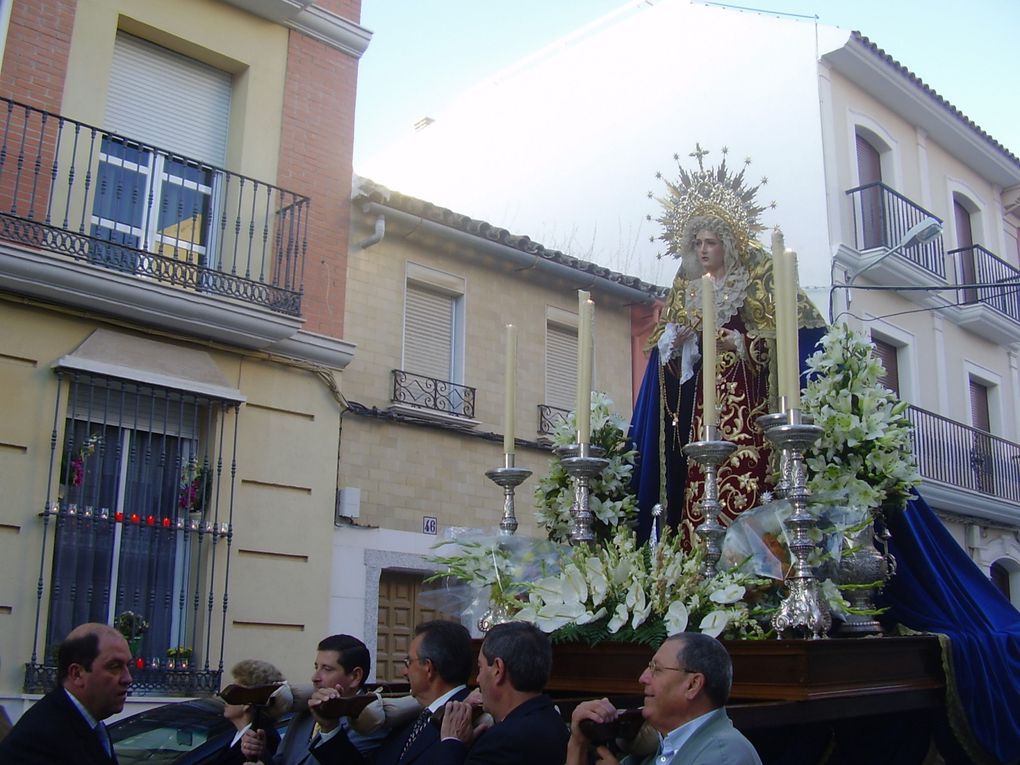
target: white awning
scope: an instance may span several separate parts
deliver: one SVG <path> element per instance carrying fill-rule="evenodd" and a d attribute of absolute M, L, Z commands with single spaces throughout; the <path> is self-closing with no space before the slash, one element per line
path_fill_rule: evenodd
<path fill-rule="evenodd" d="M 206 352 L 138 337 L 106 329 L 97 329 L 73 351 L 54 362 L 53 368 L 72 370 L 121 379 L 192 393 L 239 404 L 247 400 L 238 388 L 231 387 L 221 371 Z"/>

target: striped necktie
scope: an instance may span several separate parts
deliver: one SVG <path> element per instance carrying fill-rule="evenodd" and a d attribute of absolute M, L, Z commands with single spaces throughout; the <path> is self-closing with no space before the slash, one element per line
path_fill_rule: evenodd
<path fill-rule="evenodd" d="M 404 757 L 415 740 L 418 737 L 428 724 L 432 715 L 431 711 L 426 707 L 419 715 L 412 726 L 411 731 L 405 743 L 400 756 L 400 760 Z"/>

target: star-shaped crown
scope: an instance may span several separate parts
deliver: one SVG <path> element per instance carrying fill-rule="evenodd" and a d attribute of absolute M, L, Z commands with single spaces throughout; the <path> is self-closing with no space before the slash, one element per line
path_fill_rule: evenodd
<path fill-rule="evenodd" d="M 658 238 L 666 243 L 666 254 L 679 259 L 684 253 L 688 226 L 693 219 L 703 216 L 716 216 L 729 227 L 738 250 L 743 252 L 752 237 L 765 228 L 760 221 L 761 214 L 767 208 L 756 204 L 756 194 L 761 186 L 768 183 L 764 177 L 758 185 L 748 186 L 745 182 L 745 173 L 751 162 L 750 158 L 745 159 L 743 169 L 732 174 L 726 163 L 727 147 L 722 148 L 723 159 L 717 168 L 704 168 L 704 158 L 709 152 L 701 148 L 699 143 L 689 155 L 697 160 L 698 169 L 689 171 L 681 167 L 679 154 L 673 154 L 680 173 L 676 181 L 665 180 L 669 195 L 658 199 L 664 211 L 656 220 L 663 229 Z M 656 177 L 663 180 L 662 174 L 657 172 Z M 649 192 L 649 198 L 656 198 Z M 773 201 L 769 207 L 776 207 Z"/>

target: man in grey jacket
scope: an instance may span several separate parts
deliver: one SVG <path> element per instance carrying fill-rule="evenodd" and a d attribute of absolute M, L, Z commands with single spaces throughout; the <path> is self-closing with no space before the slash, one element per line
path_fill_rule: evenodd
<path fill-rule="evenodd" d="M 661 735 L 659 750 L 645 758 L 630 756 L 624 759 L 623 765 L 762 765 L 753 746 L 732 724 L 724 708 L 732 683 L 732 665 L 729 655 L 719 641 L 701 633 L 681 633 L 668 637 L 662 644 L 639 679 L 644 688 L 643 718 Z M 566 765 L 586 765 L 590 742 L 579 727 L 582 719 L 604 724 L 616 719 L 618 711 L 607 698 L 578 704 L 573 713 Z M 599 746 L 597 752 L 601 765 L 617 765 L 617 761 L 608 748 Z"/>

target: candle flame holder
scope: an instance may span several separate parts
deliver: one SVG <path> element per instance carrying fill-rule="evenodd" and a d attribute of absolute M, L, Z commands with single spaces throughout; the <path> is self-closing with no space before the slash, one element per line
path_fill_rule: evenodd
<path fill-rule="evenodd" d="M 504 536 L 514 535 L 519 525 L 515 515 L 515 488 L 529 478 L 533 471 L 522 468 L 515 468 L 515 455 L 511 453 L 506 453 L 504 466 L 486 471 L 485 476 L 504 489 L 504 505 L 503 514 L 499 524 L 500 534 Z"/>
<path fill-rule="evenodd" d="M 696 532 L 703 542 L 705 549 L 705 555 L 701 572 L 704 577 L 711 577 L 717 573 L 717 564 L 721 556 L 721 545 L 726 529 L 717 521 L 721 508 L 718 495 L 718 469 L 736 449 L 736 443 L 718 439 L 718 427 L 707 427 L 705 440 L 689 443 L 683 447 L 683 452 L 701 466 L 704 474 L 704 491 L 700 503 L 706 519 L 697 527 Z"/>
<path fill-rule="evenodd" d="M 808 534 L 817 521 L 808 511 L 809 493 L 803 454 L 819 437 L 822 428 L 805 421 L 799 409 L 790 409 L 783 413 L 766 415 L 758 420 L 768 439 L 781 453 L 781 464 L 785 464 L 786 499 L 793 505 L 793 514 L 783 522 L 790 534 L 789 548 L 794 558 L 793 571 L 785 578 L 789 591 L 771 622 L 779 637 L 789 631 L 816 639 L 825 636 L 831 626 L 831 616 L 827 605 L 819 592 L 817 577 L 809 561 L 809 556 L 815 546 Z"/>
<path fill-rule="evenodd" d="M 605 450 L 600 447 L 587 443 L 581 443 L 559 448 L 555 451 L 561 458 L 560 462 L 564 469 L 575 481 L 575 497 L 571 512 L 573 520 L 570 533 L 571 544 L 575 545 L 595 542 L 593 516 L 590 510 L 590 481 L 601 473 L 609 464 L 609 460 L 604 458 Z"/>

